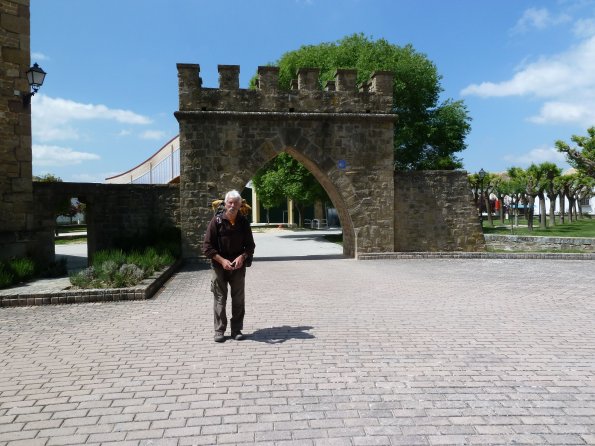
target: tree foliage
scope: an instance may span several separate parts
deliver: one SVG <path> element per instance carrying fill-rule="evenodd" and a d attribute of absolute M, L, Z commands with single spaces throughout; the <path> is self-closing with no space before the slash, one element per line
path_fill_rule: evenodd
<path fill-rule="evenodd" d="M 50 173 L 39 176 L 33 176 L 33 181 L 38 182 L 62 182 L 63 180 L 59 177 L 53 174 Z"/>
<path fill-rule="evenodd" d="M 286 52 L 276 63 L 280 70 L 279 87 L 289 89 L 291 80 L 295 78 L 297 70 L 303 67 L 319 67 L 321 71 L 321 85 L 332 79 L 337 68 L 357 69 L 357 83 L 366 82 L 375 70 L 387 70 L 394 73 L 393 96 L 393 112 L 399 115 L 394 136 L 395 168 L 400 170 L 453 169 L 462 167 L 462 161 L 455 155 L 466 148 L 465 138 L 470 130 L 470 119 L 465 104 L 461 101 L 446 100 L 440 103 L 441 85 L 441 78 L 435 65 L 425 55 L 418 52 L 410 45 L 401 47 L 390 43 L 384 39 L 374 40 L 361 34 L 353 34 L 335 42 L 304 46 L 297 50 Z"/>
<path fill-rule="evenodd" d="M 286 153 L 281 153 L 268 163 L 255 174 L 252 181 L 261 202 L 267 210 L 281 204 L 286 197 L 292 200 L 298 211 L 299 217 L 299 225 L 302 226 L 302 219 L 303 207 L 318 200 L 327 201 L 328 196 L 322 187 L 307 168 Z"/>
<path fill-rule="evenodd" d="M 582 136 L 574 135 L 570 138 L 579 148 L 574 148 L 565 142 L 560 140 L 556 141 L 556 146 L 559 151 L 566 154 L 568 162 L 579 171 L 595 179 L 595 127 L 587 128 L 588 136 Z"/>

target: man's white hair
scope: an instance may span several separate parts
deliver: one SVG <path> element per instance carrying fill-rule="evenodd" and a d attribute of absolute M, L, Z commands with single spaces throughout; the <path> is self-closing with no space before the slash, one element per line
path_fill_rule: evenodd
<path fill-rule="evenodd" d="M 227 202 L 227 200 L 231 198 L 232 199 L 235 201 L 241 200 L 241 196 L 239 192 L 236 190 L 232 190 L 228 192 L 227 192 L 225 196 L 225 202 Z"/>

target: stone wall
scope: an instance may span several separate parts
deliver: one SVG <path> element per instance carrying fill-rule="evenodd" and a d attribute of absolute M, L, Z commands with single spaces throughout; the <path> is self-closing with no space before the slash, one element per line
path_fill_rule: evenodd
<path fill-rule="evenodd" d="M 373 75 L 368 86 L 358 89 L 355 83 L 357 73 L 353 70 L 337 70 L 334 83 L 328 83 L 326 91 L 319 90 L 319 69 L 302 69 L 298 72 L 297 89 L 282 92 L 278 88 L 278 67 L 259 67 L 258 90 L 239 89 L 239 66 L 219 65 L 220 84 L 218 89 L 203 88 L 197 64 L 178 64 L 179 90 L 179 111 L 175 113 L 180 125 L 181 177 L 180 197 L 181 201 L 183 246 L 184 258 L 198 258 L 202 256 L 201 247 L 206 226 L 212 215 L 211 202 L 232 189 L 242 190 L 258 169 L 281 152 L 287 152 L 309 169 L 327 192 L 340 217 L 344 234 L 344 254 L 354 257 L 359 252 L 393 251 L 393 214 L 385 211 L 393 208 L 393 127 L 396 116 L 392 113 L 392 73 L 378 72 Z"/>
<path fill-rule="evenodd" d="M 467 173 L 460 171 L 421 171 L 419 172 L 395 172 L 395 202 L 394 206 L 395 216 L 395 252 L 457 251 L 485 251 L 485 243 L 467 179 Z"/>
<path fill-rule="evenodd" d="M 25 73 L 30 66 L 29 9 L 29 0 L 0 1 L 0 260 L 31 255 L 35 249 L 36 238 L 33 213 L 31 133 L 31 122 L 30 107 L 23 105 L 22 95 L 30 92 Z"/>
<path fill-rule="evenodd" d="M 142 238 L 148 236 L 151 232 L 165 228 L 180 227 L 179 185 L 140 185 L 73 183 L 62 182 L 60 183 L 34 183 L 33 190 L 35 201 L 36 224 L 42 229 L 39 234 L 36 258 L 51 261 L 54 255 L 55 210 L 60 203 L 75 197 L 87 205 L 86 210 L 88 249 L 89 259 L 97 251 L 114 247 L 121 240 L 128 238 Z"/>
<path fill-rule="evenodd" d="M 548 251 L 573 251 L 591 253 L 595 253 L 595 239 L 591 238 L 567 237 L 520 236 L 514 235 L 485 234 L 486 245 L 492 250 L 505 251 L 539 252 Z"/>

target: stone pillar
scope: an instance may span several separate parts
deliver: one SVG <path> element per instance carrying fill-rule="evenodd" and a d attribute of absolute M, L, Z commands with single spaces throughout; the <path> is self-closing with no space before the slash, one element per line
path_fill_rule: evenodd
<path fill-rule="evenodd" d="M 253 186 L 252 191 L 252 208 L 251 212 L 252 216 L 252 223 L 259 223 L 260 217 L 260 203 L 258 197 L 256 193 L 256 190 Z"/>
<path fill-rule="evenodd" d="M 289 199 L 287 199 L 287 203 L 288 223 L 288 227 L 292 227 L 296 226 L 296 222 L 294 220 L 294 215 L 293 208 L 294 208 L 293 204 L 293 200 Z"/>
<path fill-rule="evenodd" d="M 239 75 L 240 69 L 239 65 L 218 65 L 219 75 L 219 88 L 222 90 L 235 90 L 239 89 Z"/>
<path fill-rule="evenodd" d="M 0 179 L 0 260 L 18 257 L 33 256 L 36 244 L 34 229 L 34 212 L 32 182 L 32 150 L 30 105 L 23 105 L 23 96 L 30 91 L 26 76 L 26 72 L 30 65 L 30 21 L 29 0 L 14 0 L 9 2 L 4 1 L 0 3 Z"/>
<path fill-rule="evenodd" d="M 279 78 L 279 68 L 270 66 L 258 66 L 258 80 L 260 90 L 267 92 L 275 92 L 278 90 Z"/>
<path fill-rule="evenodd" d="M 200 70 L 200 65 L 196 64 L 185 64 L 177 63 L 179 92 L 179 110 L 187 110 L 192 100 L 192 93 L 201 89 L 201 80 L 199 76 Z"/>
<path fill-rule="evenodd" d="M 370 91 L 375 93 L 387 96 L 392 96 L 393 92 L 393 73 L 389 71 L 375 71 L 370 78 Z"/>
<path fill-rule="evenodd" d="M 308 90 L 310 91 L 319 89 L 319 80 L 320 68 L 300 68 L 298 71 L 298 90 Z"/>
<path fill-rule="evenodd" d="M 347 91 L 352 92 L 356 91 L 357 70 L 353 69 L 337 69 L 335 73 L 336 89 L 338 91 Z"/>

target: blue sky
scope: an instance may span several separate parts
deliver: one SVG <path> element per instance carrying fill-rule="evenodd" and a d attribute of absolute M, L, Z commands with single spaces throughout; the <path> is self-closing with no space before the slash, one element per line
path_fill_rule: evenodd
<path fill-rule="evenodd" d="M 121 173 L 142 162 L 180 131 L 174 116 L 178 103 L 176 63 L 199 63 L 204 87 L 218 87 L 217 64 L 240 64 L 240 88 L 246 88 L 257 67 L 275 61 L 285 52 L 310 44 L 335 41 L 351 33 L 362 33 L 375 39 L 383 38 L 396 45 L 410 44 L 435 63 L 442 78 L 442 99 L 463 99 L 473 120 L 465 151 L 461 153 L 466 171 L 472 173 L 482 168 L 493 173 L 514 166 L 526 167 L 533 162 L 551 161 L 567 168 L 564 157 L 553 149 L 556 139 L 568 141 L 573 134 L 585 135 L 588 127 L 595 125 L 595 0 L 134 0 L 31 0 L 31 62 L 37 62 L 48 74 L 44 85 L 32 99 L 33 174 L 53 173 L 66 181 L 102 182 L 106 177 Z"/>

